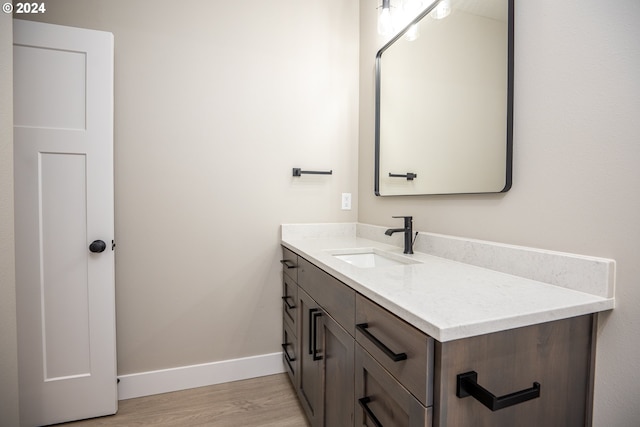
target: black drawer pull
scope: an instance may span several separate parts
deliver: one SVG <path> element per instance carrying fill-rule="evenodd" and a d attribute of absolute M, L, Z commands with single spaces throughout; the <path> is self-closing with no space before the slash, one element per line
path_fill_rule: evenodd
<path fill-rule="evenodd" d="M 287 259 L 282 259 L 284 260 L 280 260 L 280 261 L 286 268 L 291 269 L 298 267 L 291 261 Z"/>
<path fill-rule="evenodd" d="M 296 360 L 295 357 L 293 357 L 289 356 L 287 349 L 290 345 L 291 347 L 291 343 L 283 343 L 285 344 L 281 344 L 284 354 L 286 358 L 289 363 L 293 362 Z"/>
<path fill-rule="evenodd" d="M 369 407 L 368 404 L 371 400 L 369 397 L 364 397 L 357 400 L 365 412 L 367 416 L 374 423 L 376 427 L 383 427 L 382 425 L 375 415 Z"/>
<path fill-rule="evenodd" d="M 385 355 L 389 357 L 392 361 L 397 362 L 408 359 L 406 353 L 395 353 L 368 331 L 368 323 L 356 324 L 356 328 L 371 341 L 382 351 L 383 351 Z"/>
<path fill-rule="evenodd" d="M 294 299 L 290 296 L 281 296 L 282 300 L 284 301 L 286 305 L 289 310 L 295 309 L 296 307 L 295 305 L 291 305 L 288 301 L 290 299 Z"/>
<path fill-rule="evenodd" d="M 319 351 L 317 348 L 317 319 L 322 316 L 322 312 L 317 309 L 311 315 L 313 327 L 312 342 L 313 340 L 312 352 L 312 356 L 313 361 L 318 361 L 323 359 L 323 357 L 318 355 Z"/>
<path fill-rule="evenodd" d="M 477 383 L 477 374 L 474 370 L 466 373 L 457 375 L 457 385 L 456 396 L 462 398 L 472 396 L 492 411 L 495 411 L 533 399 L 540 397 L 540 383 L 534 382 L 532 388 L 527 389 L 508 394 L 503 396 L 497 397 L 489 391 L 484 388 Z"/>

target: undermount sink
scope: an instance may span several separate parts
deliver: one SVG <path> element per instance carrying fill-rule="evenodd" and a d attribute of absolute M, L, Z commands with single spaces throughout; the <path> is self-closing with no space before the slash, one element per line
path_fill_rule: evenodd
<path fill-rule="evenodd" d="M 400 255 L 377 250 L 375 249 L 360 249 L 348 252 L 342 251 L 339 253 L 333 253 L 332 256 L 351 265 L 361 268 L 366 268 L 383 267 L 405 265 L 414 264 L 420 262 Z"/>

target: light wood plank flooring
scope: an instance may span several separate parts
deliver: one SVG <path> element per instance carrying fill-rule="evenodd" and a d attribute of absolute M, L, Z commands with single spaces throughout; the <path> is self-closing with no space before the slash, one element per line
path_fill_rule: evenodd
<path fill-rule="evenodd" d="M 118 413 L 113 416 L 62 424 L 58 426 L 71 427 L 126 426 L 171 426 L 190 427 L 194 426 L 245 427 L 259 426 L 272 427 L 309 427 L 303 412 L 287 375 L 283 373 L 264 377 L 193 389 L 120 401 Z"/>

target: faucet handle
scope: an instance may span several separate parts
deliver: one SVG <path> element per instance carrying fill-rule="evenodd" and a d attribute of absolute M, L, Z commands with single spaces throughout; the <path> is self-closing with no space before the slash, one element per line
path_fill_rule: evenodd
<path fill-rule="evenodd" d="M 392 216 L 392 218 L 411 218 L 412 220 L 412 216 Z"/>

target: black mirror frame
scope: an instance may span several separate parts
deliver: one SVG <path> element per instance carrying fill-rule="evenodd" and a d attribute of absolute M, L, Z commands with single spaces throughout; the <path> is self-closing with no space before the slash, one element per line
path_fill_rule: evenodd
<path fill-rule="evenodd" d="M 514 86 L 514 4 L 515 0 L 508 0 L 508 54 L 507 62 L 508 66 L 507 81 L 507 115 L 506 138 L 506 168 L 505 185 L 503 189 L 495 192 L 473 193 L 442 193 L 445 194 L 486 194 L 503 193 L 509 191 L 512 186 L 513 148 L 513 108 Z M 381 56 L 392 44 L 403 36 L 409 29 L 432 11 L 437 6 L 438 2 L 436 1 L 426 9 L 395 36 L 377 52 L 375 62 L 375 155 L 374 178 L 374 192 L 376 196 L 389 197 L 396 197 L 403 195 L 384 196 L 380 194 L 380 119 L 381 65 Z M 418 196 L 438 195 L 441 193 L 435 193 L 431 194 L 407 194 L 403 196 Z"/>

